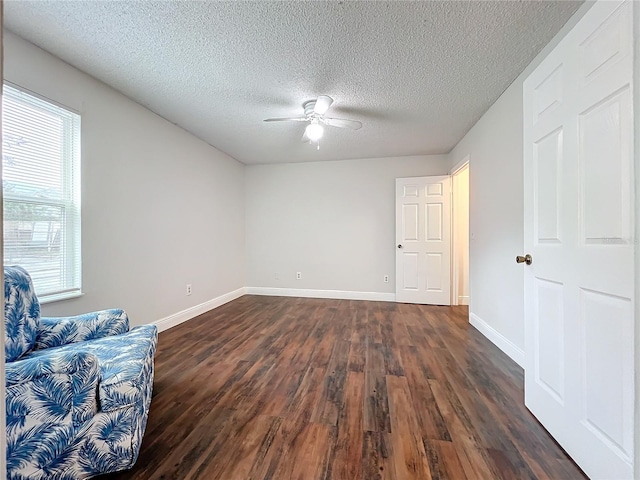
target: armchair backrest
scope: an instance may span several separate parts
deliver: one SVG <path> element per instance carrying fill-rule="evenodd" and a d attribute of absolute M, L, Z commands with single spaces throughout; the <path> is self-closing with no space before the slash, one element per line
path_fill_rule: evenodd
<path fill-rule="evenodd" d="M 34 348 L 37 334 L 37 327 L 40 316 L 40 305 L 36 296 L 31 277 L 21 266 L 5 266 L 4 271 L 5 331 L 5 361 L 10 362 L 16 360 Z"/>

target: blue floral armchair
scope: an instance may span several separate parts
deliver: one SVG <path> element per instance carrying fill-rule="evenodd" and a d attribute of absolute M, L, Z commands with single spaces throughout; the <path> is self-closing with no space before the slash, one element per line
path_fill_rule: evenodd
<path fill-rule="evenodd" d="M 8 480 L 80 479 L 131 468 L 137 459 L 148 416 L 153 384 L 154 356 L 157 343 L 157 328 L 149 324 L 129 329 L 128 317 L 123 310 L 110 310 L 66 318 L 42 318 L 30 277 L 21 267 L 5 267 L 5 343 L 7 458 L 7 476 Z"/>

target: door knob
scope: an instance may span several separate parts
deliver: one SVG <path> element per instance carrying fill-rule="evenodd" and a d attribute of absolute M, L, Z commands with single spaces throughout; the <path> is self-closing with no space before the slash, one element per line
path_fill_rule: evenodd
<path fill-rule="evenodd" d="M 397 247 L 398 248 L 400 249 L 404 247 L 400 244 L 398 244 Z"/>
<path fill-rule="evenodd" d="M 529 254 L 524 255 L 526 256 L 516 256 L 516 262 L 519 263 L 524 263 L 527 265 L 531 265 L 532 263 L 532 256 Z"/>

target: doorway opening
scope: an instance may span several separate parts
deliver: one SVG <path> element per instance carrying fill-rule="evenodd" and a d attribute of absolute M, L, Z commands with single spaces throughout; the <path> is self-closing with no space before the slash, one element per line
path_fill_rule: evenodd
<path fill-rule="evenodd" d="M 452 172 L 452 264 L 451 280 L 452 278 L 451 299 L 451 305 L 469 305 L 469 160 L 467 156 Z"/>

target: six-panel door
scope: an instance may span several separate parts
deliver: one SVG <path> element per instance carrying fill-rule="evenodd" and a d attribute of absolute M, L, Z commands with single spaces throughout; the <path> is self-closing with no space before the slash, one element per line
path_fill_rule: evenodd
<path fill-rule="evenodd" d="M 528 407 L 591 478 L 633 478 L 634 378 L 634 275 L 633 204 L 634 200 L 632 82 L 633 63 L 632 34 L 632 2 L 597 2 L 524 83 L 525 251 L 533 256 L 533 264 L 525 267 L 525 400 Z"/>
<path fill-rule="evenodd" d="M 450 305 L 451 217 L 451 198 L 450 176 L 437 176 L 435 177 L 396 178 L 396 298 L 398 302 L 444 305 Z"/>

